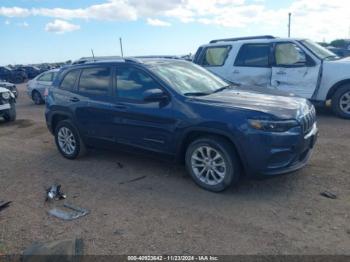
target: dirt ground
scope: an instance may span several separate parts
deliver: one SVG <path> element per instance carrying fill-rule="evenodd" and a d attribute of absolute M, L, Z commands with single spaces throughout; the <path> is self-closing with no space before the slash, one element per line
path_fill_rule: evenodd
<path fill-rule="evenodd" d="M 17 106 L 19 119 L 10 125 L 0 121 L 0 200 L 14 201 L 10 207 L 0 212 L 0 253 L 18 254 L 34 242 L 44 242 L 79 237 L 84 239 L 87 254 L 249 254 L 350 254 L 350 121 L 338 119 L 326 111 L 319 113 L 320 136 L 313 156 L 308 166 L 299 172 L 266 180 L 242 180 L 238 186 L 219 194 L 211 193 L 198 188 L 187 175 L 183 167 L 143 156 L 94 149 L 84 158 L 74 161 L 67 160 L 60 156 L 54 144 L 53 138 L 46 128 L 44 117 L 44 106 L 35 106 L 25 94 L 25 85 L 19 85 L 20 95 Z M 60 183 L 67 196 L 67 201 L 92 211 L 89 215 L 69 223 L 50 216 L 46 213 L 52 206 L 62 206 L 63 200 L 50 204 L 45 203 L 45 189 L 55 182 Z M 333 192 L 339 197 L 334 200 L 323 197 L 319 193 L 326 190 Z M 146 178 L 134 182 L 122 183 L 142 176 Z"/>

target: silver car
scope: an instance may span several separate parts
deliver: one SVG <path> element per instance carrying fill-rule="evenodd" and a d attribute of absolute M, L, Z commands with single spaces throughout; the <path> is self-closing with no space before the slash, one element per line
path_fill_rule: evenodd
<path fill-rule="evenodd" d="M 44 95 L 46 88 L 50 87 L 59 70 L 60 69 L 55 69 L 44 72 L 33 79 L 27 82 L 27 91 L 28 95 L 33 101 L 36 105 L 42 104 L 45 102 L 44 97 Z"/>

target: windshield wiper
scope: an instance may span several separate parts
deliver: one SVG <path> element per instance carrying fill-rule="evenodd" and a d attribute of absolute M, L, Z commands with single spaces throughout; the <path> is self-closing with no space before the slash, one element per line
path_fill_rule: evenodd
<path fill-rule="evenodd" d="M 227 89 L 229 89 L 233 88 L 233 85 L 229 85 L 222 87 L 212 92 L 213 93 L 217 93 L 223 91 Z"/>
<path fill-rule="evenodd" d="M 336 59 L 340 58 L 340 57 L 332 55 L 325 57 L 324 60 L 327 59 L 332 58 Z"/>
<path fill-rule="evenodd" d="M 211 93 L 199 92 L 189 92 L 182 94 L 185 96 L 205 96 L 210 94 Z"/>

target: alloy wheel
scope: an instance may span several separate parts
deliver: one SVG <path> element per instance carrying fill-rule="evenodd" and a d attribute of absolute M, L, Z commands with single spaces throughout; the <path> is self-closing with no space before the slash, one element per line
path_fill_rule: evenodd
<path fill-rule="evenodd" d="M 65 127 L 61 127 L 58 132 L 58 143 L 60 148 L 65 154 L 69 155 L 73 155 L 76 149 L 77 143 L 76 145 L 76 140 L 72 132 L 69 128 Z"/>
<path fill-rule="evenodd" d="M 345 93 L 344 93 L 341 97 L 339 101 L 339 105 L 341 110 L 346 114 L 350 114 L 350 91 L 349 91 Z"/>
<path fill-rule="evenodd" d="M 227 170 L 226 163 L 224 158 L 222 154 L 217 150 L 209 146 L 201 146 L 196 149 L 192 154 L 191 159 L 191 166 L 194 173 L 199 180 L 208 185 L 212 186 L 216 185 L 220 183 L 224 180 Z"/>

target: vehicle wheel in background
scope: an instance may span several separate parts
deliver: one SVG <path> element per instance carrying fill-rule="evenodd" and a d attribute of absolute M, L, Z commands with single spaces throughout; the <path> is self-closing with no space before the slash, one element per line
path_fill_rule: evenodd
<path fill-rule="evenodd" d="M 341 118 L 350 119 L 350 85 L 345 85 L 341 87 L 335 92 L 335 93 L 332 98 L 332 109 L 335 114 Z"/>
<path fill-rule="evenodd" d="M 185 160 L 187 169 L 194 181 L 201 187 L 207 190 L 215 192 L 219 192 L 224 190 L 233 184 L 237 183 L 239 178 L 240 168 L 238 157 L 234 149 L 226 140 L 220 137 L 212 136 L 208 136 L 206 137 L 200 138 L 192 142 L 187 149 Z"/>
<path fill-rule="evenodd" d="M 12 122 L 16 120 L 16 107 L 14 103 L 10 103 L 11 108 L 7 110 L 8 111 L 4 114 L 3 118 L 4 116 L 5 121 L 10 122 Z"/>
<path fill-rule="evenodd" d="M 44 99 L 43 101 L 41 94 L 39 92 L 34 90 L 32 93 L 32 98 L 33 102 L 37 105 L 43 104 L 44 103 Z"/>
<path fill-rule="evenodd" d="M 72 122 L 68 120 L 63 121 L 59 122 L 55 130 L 55 139 L 56 145 L 59 151 L 65 158 L 70 159 L 75 159 L 82 156 L 86 154 L 86 148 L 76 128 L 72 123 Z"/>

